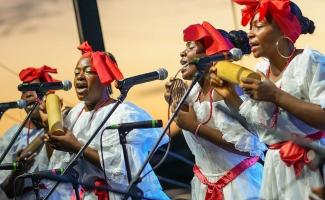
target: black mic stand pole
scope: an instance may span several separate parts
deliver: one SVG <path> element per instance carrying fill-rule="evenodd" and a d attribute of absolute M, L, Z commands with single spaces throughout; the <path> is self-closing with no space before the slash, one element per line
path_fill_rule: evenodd
<path fill-rule="evenodd" d="M 66 175 L 70 169 L 71 169 L 78 158 L 82 155 L 84 151 L 90 144 L 99 132 L 101 129 L 117 108 L 125 99 L 130 88 L 131 87 L 126 87 L 128 88 L 123 88 L 122 87 L 120 96 L 117 99 L 117 101 L 112 109 L 104 119 L 99 126 L 91 136 L 84 146 L 82 146 L 82 147 L 78 152 L 69 162 L 62 174 L 62 175 Z M 59 184 L 59 182 L 57 182 L 51 189 L 47 194 L 44 199 L 45 200 L 47 200 L 57 187 Z"/>
<path fill-rule="evenodd" d="M 134 129 L 132 128 L 118 128 L 119 137 L 121 146 L 122 146 L 123 154 L 126 168 L 128 181 L 129 185 L 132 179 L 132 175 L 131 172 L 130 163 L 128 157 L 128 153 L 126 147 L 127 142 L 126 137 L 128 133 L 132 130 Z M 107 127 L 106 129 L 108 129 Z"/>
<path fill-rule="evenodd" d="M 135 188 L 137 184 L 141 182 L 141 175 L 144 170 L 146 166 L 152 158 L 160 143 L 164 136 L 174 119 L 181 108 L 182 104 L 183 104 L 190 93 L 195 84 L 201 80 L 203 76 L 203 72 L 200 70 L 198 70 L 195 75 L 189 88 L 184 95 L 177 106 L 176 110 L 175 111 L 167 123 L 166 127 L 165 128 L 160 136 L 157 141 L 152 150 L 144 162 L 142 166 L 135 176 L 132 180 L 127 190 L 126 194 L 123 198 L 123 200 L 128 200 L 126 199 L 130 196 L 128 195 L 127 194 Z"/>
<path fill-rule="evenodd" d="M 9 144 L 6 148 L 4 152 L 2 154 L 0 158 L 0 164 L 2 163 L 7 154 L 8 153 L 15 142 L 22 130 L 27 123 L 30 118 L 32 114 L 39 105 L 41 103 L 38 101 L 36 101 L 33 106 L 31 110 L 26 117 L 21 125 L 12 138 Z M 39 99 L 41 99 L 40 97 Z"/>
<path fill-rule="evenodd" d="M 132 180 L 131 170 L 129 161 L 128 157 L 128 153 L 126 147 L 126 143 L 127 143 L 126 139 L 126 135 L 132 130 L 126 130 L 126 129 L 124 130 L 123 128 L 119 128 L 118 131 L 119 133 L 120 143 L 122 146 L 123 154 L 125 162 L 125 163 L 127 174 L 129 185 Z"/>
<path fill-rule="evenodd" d="M 6 110 L 0 110 L 0 119 L 1 119 L 5 111 Z"/>

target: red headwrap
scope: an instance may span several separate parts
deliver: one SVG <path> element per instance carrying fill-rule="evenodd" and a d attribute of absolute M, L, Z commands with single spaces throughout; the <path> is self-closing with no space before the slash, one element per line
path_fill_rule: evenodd
<path fill-rule="evenodd" d="M 19 73 L 19 78 L 20 76 L 21 81 L 26 82 L 30 82 L 36 79 L 38 79 L 42 82 L 53 82 L 58 81 L 51 77 L 49 73 L 57 73 L 57 69 L 49 67 L 45 65 L 43 65 L 43 66 L 39 68 L 31 67 L 24 69 Z"/>
<path fill-rule="evenodd" d="M 241 5 L 246 5 L 246 8 L 242 9 L 242 20 L 241 22 L 243 26 L 246 26 L 254 17 L 259 12 L 259 20 L 263 20 L 268 12 L 278 25 L 283 34 L 287 36 L 294 42 L 296 41 L 301 33 L 301 26 L 297 18 L 291 11 L 290 4 L 290 0 L 232 0 Z"/>
<path fill-rule="evenodd" d="M 231 42 L 226 38 L 222 36 L 222 34 L 209 23 L 207 22 L 203 22 L 201 26 L 201 24 L 197 24 L 191 25 L 184 30 L 183 33 L 183 37 L 184 41 L 197 41 L 202 39 L 205 50 L 206 55 L 212 55 L 221 52 L 225 51 L 229 51 L 233 46 Z"/>
<path fill-rule="evenodd" d="M 117 65 L 117 63 L 113 61 L 110 57 L 103 52 L 98 51 L 94 52 L 88 42 L 86 41 L 77 48 L 82 51 L 83 55 L 83 57 L 90 57 L 92 61 L 92 66 L 93 68 L 97 73 L 101 82 L 103 85 L 107 85 L 111 83 L 111 82 L 115 80 L 119 80 L 123 79 L 123 76 Z"/>

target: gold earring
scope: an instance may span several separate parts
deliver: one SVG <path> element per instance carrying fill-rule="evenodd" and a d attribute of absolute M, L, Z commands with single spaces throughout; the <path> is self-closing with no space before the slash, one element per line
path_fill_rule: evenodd
<path fill-rule="evenodd" d="M 295 49 L 294 43 L 291 38 L 290 38 L 287 36 L 282 36 L 277 40 L 276 44 L 276 48 L 279 55 L 283 58 L 288 59 L 292 57 L 295 52 L 296 48 Z M 287 56 L 280 52 L 279 47 L 280 40 L 281 41 L 283 40 L 288 40 L 292 45 L 293 49 L 291 53 L 290 52 L 289 56 Z"/>

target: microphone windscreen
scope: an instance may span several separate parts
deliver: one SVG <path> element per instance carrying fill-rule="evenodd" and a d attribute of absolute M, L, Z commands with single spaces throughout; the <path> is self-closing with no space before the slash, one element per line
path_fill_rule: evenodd
<path fill-rule="evenodd" d="M 48 121 L 49 129 L 50 133 L 56 135 L 60 135 L 64 134 L 62 118 L 61 111 L 61 105 L 59 97 L 55 94 L 48 94 L 46 98 L 46 109 L 48 117 Z"/>
<path fill-rule="evenodd" d="M 157 71 L 159 75 L 159 80 L 165 80 L 168 76 L 168 71 L 164 68 L 159 68 Z"/>
<path fill-rule="evenodd" d="M 260 75 L 253 71 L 249 69 L 239 65 L 232 63 L 228 61 L 220 61 L 216 63 L 217 71 L 217 76 L 223 80 L 236 84 L 240 84 L 241 82 L 241 78 L 251 78 L 261 80 L 261 79 Z"/>
<path fill-rule="evenodd" d="M 233 48 L 228 52 L 230 52 L 232 56 L 232 60 L 235 61 L 237 61 L 241 59 L 243 55 L 242 50 L 238 48 Z"/>
<path fill-rule="evenodd" d="M 25 100 L 18 100 L 17 103 L 18 108 L 26 108 L 27 106 L 27 101 Z"/>
<path fill-rule="evenodd" d="M 67 91 L 71 89 L 72 87 L 72 83 L 68 80 L 64 80 L 63 82 L 62 80 L 63 90 Z"/>

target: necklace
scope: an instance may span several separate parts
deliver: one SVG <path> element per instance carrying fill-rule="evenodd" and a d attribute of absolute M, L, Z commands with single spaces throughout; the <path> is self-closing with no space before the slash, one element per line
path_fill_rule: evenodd
<path fill-rule="evenodd" d="M 94 111 L 91 115 L 90 119 L 89 120 L 90 123 L 87 123 L 91 125 L 93 117 L 97 111 L 108 103 L 112 100 L 111 98 L 107 98 L 107 99 L 101 101 L 97 103 L 94 109 Z M 74 127 L 79 118 L 85 109 L 85 105 L 78 114 L 77 117 L 77 118 L 71 128 L 72 131 Z"/>
<path fill-rule="evenodd" d="M 267 128 L 272 129 L 276 127 L 277 125 L 278 120 L 280 112 L 279 106 L 276 105 L 276 106 L 273 112 L 270 125 L 268 126 L 267 127 Z M 285 66 L 282 72 L 283 75 L 284 72 L 285 71 L 292 60 L 295 52 L 296 50 L 295 48 L 292 53 L 289 58 L 288 58 Z M 271 67 L 270 65 L 267 71 L 266 76 L 269 80 L 271 72 Z M 282 81 L 279 86 L 279 89 L 283 88 L 282 87 Z"/>

